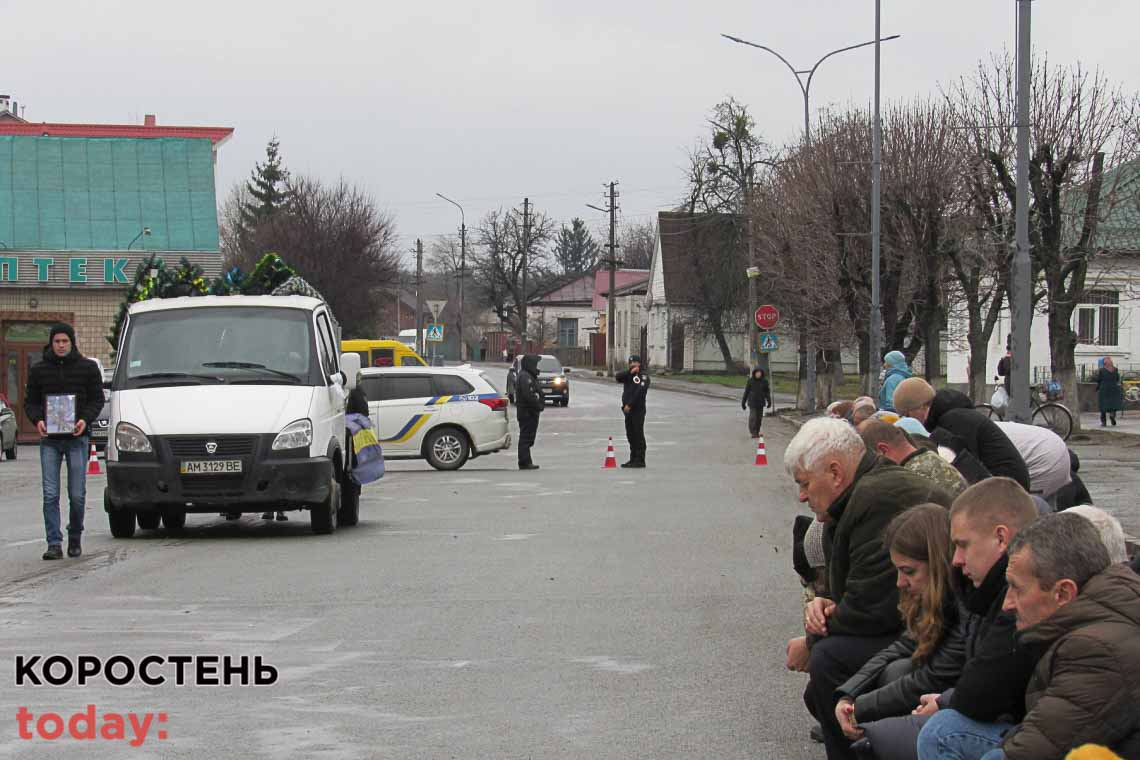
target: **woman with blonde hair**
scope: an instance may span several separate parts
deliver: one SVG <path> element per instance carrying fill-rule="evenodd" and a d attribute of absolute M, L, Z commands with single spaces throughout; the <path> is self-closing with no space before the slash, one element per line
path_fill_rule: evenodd
<path fill-rule="evenodd" d="M 906 629 L 902 637 L 870 659 L 857 674 L 836 690 L 841 696 L 835 712 L 844 734 L 854 741 L 867 735 L 876 758 L 914 757 L 915 741 L 922 724 L 883 725 L 879 732 L 873 722 L 910 715 L 924 694 L 939 693 L 956 683 L 965 659 L 965 613 L 960 610 L 952 586 L 952 548 L 949 511 L 938 504 L 923 504 L 896 515 L 885 532 L 884 544 L 896 569 L 900 614 Z M 898 743 L 898 755 L 892 748 Z"/>

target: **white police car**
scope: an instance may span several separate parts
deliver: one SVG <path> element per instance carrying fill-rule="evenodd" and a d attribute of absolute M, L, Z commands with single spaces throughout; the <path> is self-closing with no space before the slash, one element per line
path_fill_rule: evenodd
<path fill-rule="evenodd" d="M 481 371 L 465 367 L 374 367 L 362 369 L 360 384 L 368 400 L 370 414 L 386 459 L 426 459 L 434 467 L 441 470 L 454 470 L 463 466 L 469 458 L 508 449 L 511 444 L 508 415 L 508 400 Z"/>

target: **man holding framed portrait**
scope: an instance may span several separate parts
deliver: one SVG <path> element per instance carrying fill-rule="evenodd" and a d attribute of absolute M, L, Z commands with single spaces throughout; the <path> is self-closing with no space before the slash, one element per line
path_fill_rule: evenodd
<path fill-rule="evenodd" d="M 80 557 L 85 513 L 86 469 L 90 440 L 89 429 L 100 413 L 104 402 L 101 372 L 96 362 L 82 356 L 77 347 L 73 327 L 59 322 L 51 327 L 48 345 L 44 347 L 43 360 L 30 368 L 25 399 L 25 414 L 35 425 L 41 437 L 40 454 L 43 483 L 43 511 L 48 548 L 42 558 L 46 560 L 61 559 L 63 555 L 60 511 L 61 467 L 66 461 L 69 506 L 68 541 L 67 553 L 69 557 Z"/>

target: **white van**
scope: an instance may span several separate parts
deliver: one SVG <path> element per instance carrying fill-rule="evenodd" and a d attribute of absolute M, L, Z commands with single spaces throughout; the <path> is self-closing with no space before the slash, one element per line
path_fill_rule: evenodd
<path fill-rule="evenodd" d="M 130 538 L 138 527 L 181 529 L 188 513 L 232 513 L 309 509 L 314 533 L 331 533 L 339 525 L 357 524 L 360 492 L 349 477 L 350 449 L 345 426 L 346 394 L 355 387 L 360 362 L 357 354 L 339 355 L 340 330 L 327 304 L 316 298 L 297 296 L 207 296 L 148 300 L 131 305 L 120 339 L 113 378 L 104 505 L 114 537 Z"/>

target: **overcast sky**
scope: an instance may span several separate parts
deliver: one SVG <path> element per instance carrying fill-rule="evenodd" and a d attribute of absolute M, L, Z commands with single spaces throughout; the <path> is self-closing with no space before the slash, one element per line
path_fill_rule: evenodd
<path fill-rule="evenodd" d="M 517 3 L 496 1 L 262 2 L 204 0 L 179 4 L 136 0 L 7 3 L 2 18 L 6 37 L 0 49 L 0 89 L 19 101 L 31 121 L 141 123 L 144 113 L 155 113 L 160 124 L 230 126 L 236 131 L 220 152 L 217 173 L 219 200 L 263 157 L 266 141 L 276 133 L 291 171 L 362 184 L 395 217 L 403 247 L 456 230 L 459 212 L 434 196 L 439 191 L 463 203 L 470 228 L 491 208 L 521 205 L 524 195 L 557 220 L 579 215 L 598 228 L 604 218 L 583 204 L 603 205 L 603 183 L 620 181 L 622 217 L 646 220 L 682 195 L 685 152 L 701 134 L 711 106 L 730 95 L 749 105 L 762 135 L 776 145 L 795 139 L 802 127 L 802 98 L 793 77 L 774 56 L 721 39 L 722 31 L 773 47 L 802 69 L 830 50 L 874 38 L 874 0 L 593 0 Z M 903 36 L 883 45 L 883 102 L 937 93 L 939 86 L 971 71 L 979 59 L 1014 43 L 1015 0 L 882 0 L 882 34 Z M 1098 66 L 1130 91 L 1140 91 L 1140 56 L 1135 52 L 1140 6 L 1136 0 L 1039 0 L 1033 4 L 1034 43 L 1054 61 Z M 869 48 L 835 56 L 820 67 L 812 87 L 812 107 L 869 103 L 873 95 L 873 54 Z"/>

